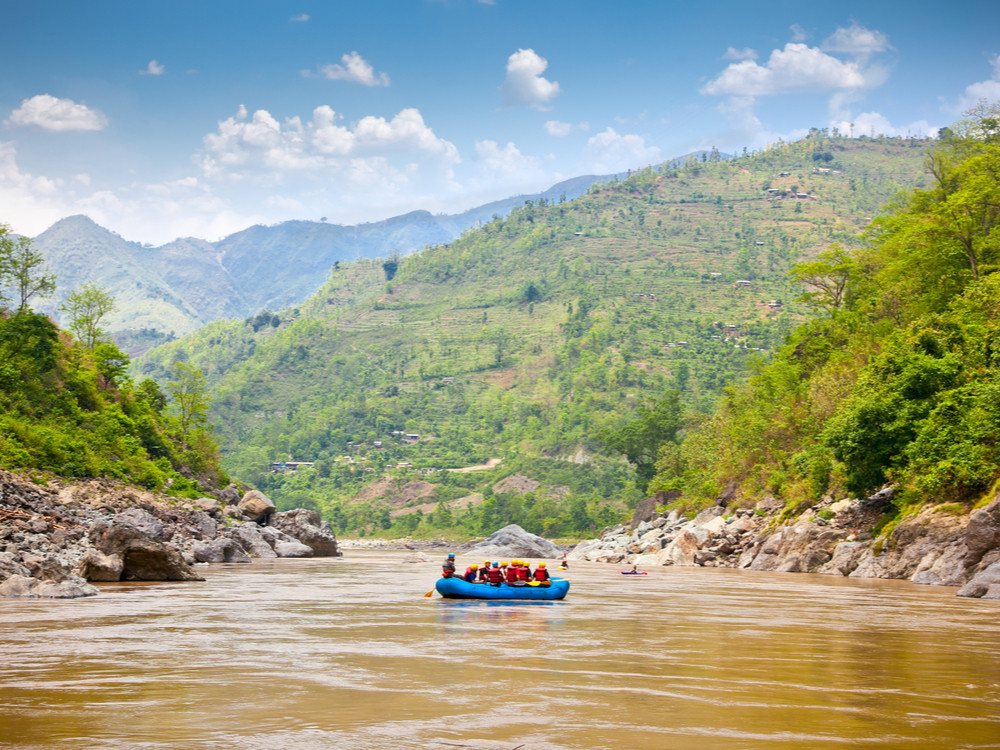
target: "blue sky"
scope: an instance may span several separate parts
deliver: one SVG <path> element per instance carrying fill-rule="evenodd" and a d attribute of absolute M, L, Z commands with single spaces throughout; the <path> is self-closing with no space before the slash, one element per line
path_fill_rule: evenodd
<path fill-rule="evenodd" d="M 971 2 L 954 9 L 936 2 L 881 3 L 733 2 L 694 3 L 567 0 L 369 0 L 365 2 L 174 0 L 168 3 L 46 0 L 0 0 L 0 221 L 32 236 L 64 216 L 82 212 L 131 240 L 161 244 L 181 235 L 215 239 L 253 224 L 325 217 L 340 224 L 373 221 L 417 209 L 451 213 L 506 196 L 539 190 L 569 177 L 626 170 L 712 146 L 728 153 L 798 136 L 812 127 L 835 127 L 858 134 L 927 135 L 957 119 L 980 98 L 1000 101 L 1000 2 Z"/>

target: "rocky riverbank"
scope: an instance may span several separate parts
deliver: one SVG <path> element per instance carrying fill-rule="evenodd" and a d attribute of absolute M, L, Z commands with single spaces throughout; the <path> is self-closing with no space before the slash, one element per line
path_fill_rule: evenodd
<path fill-rule="evenodd" d="M 781 516 L 781 504 L 767 498 L 751 508 L 728 508 L 722 504 L 705 510 L 689 521 L 674 511 L 658 514 L 654 508 L 670 498 L 649 498 L 636 509 L 631 522 L 606 530 L 598 539 L 582 542 L 568 554 L 568 559 L 636 565 L 640 568 L 669 565 L 737 568 L 764 571 L 817 573 L 852 577 L 906 579 L 919 584 L 956 586 L 959 596 L 1000 599 L 1000 493 L 987 505 L 971 512 L 954 505 L 927 506 L 901 520 L 886 533 L 875 536 L 871 530 L 889 507 L 891 491 L 886 491 L 860 501 L 825 502 L 791 519 Z"/>
<path fill-rule="evenodd" d="M 341 552 L 329 525 L 313 511 L 301 509 L 279 512 L 263 494 L 253 491 L 241 494 L 233 485 L 212 496 L 185 501 L 105 480 L 51 481 L 42 486 L 0 469 L 0 597 L 68 598 L 98 594 L 93 582 L 129 580 L 168 581 L 199 580 L 198 565 L 205 563 L 250 563 L 254 558 L 340 556 Z"/>

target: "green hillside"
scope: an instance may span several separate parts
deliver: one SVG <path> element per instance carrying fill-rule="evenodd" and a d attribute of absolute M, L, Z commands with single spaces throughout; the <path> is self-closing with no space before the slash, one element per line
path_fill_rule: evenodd
<path fill-rule="evenodd" d="M 943 134 L 927 161 L 926 185 L 903 196 L 872 228 L 867 245 L 852 252 L 833 252 L 798 271 L 811 287 L 818 318 L 797 330 L 768 366 L 759 368 L 747 382 L 730 390 L 718 410 L 690 431 L 682 445 L 663 444 L 652 489 L 680 489 L 690 505 L 710 504 L 725 487 L 751 496 L 770 492 L 790 509 L 809 507 L 824 495 L 863 497 L 891 483 L 895 488 L 894 505 L 884 520 L 888 522 L 928 502 L 953 502 L 957 510 L 994 496 L 1000 476 L 1000 273 L 1000 122 L 995 104 Z"/>
<path fill-rule="evenodd" d="M 765 361 L 809 310 L 795 301 L 802 290 L 787 279 L 788 270 L 836 243 L 856 248 L 859 234 L 884 203 L 901 189 L 921 185 L 925 141 L 830 138 L 816 131 L 812 137 L 726 162 L 708 155 L 678 168 L 647 169 L 568 202 L 529 201 L 508 216 L 405 259 L 336 264 L 319 292 L 297 309 L 210 325 L 188 338 L 156 349 L 140 362 L 140 372 L 161 379 L 172 361 L 185 360 L 204 371 L 211 386 L 212 414 L 229 470 L 267 491 L 279 504 L 315 505 L 343 530 L 430 531 L 456 525 L 469 530 L 488 530 L 498 520 L 517 520 L 547 534 L 584 533 L 618 516 L 640 496 L 633 470 L 619 457 L 602 455 L 605 433 L 627 423 L 636 410 L 675 389 L 686 409 L 708 411 L 727 382 L 743 379 L 749 362 Z M 295 472 L 268 473 L 270 463 L 284 459 L 314 463 Z M 492 457 L 504 460 L 490 470 L 459 473 L 446 470 L 482 464 Z M 518 473 L 533 480 L 496 484 Z"/>

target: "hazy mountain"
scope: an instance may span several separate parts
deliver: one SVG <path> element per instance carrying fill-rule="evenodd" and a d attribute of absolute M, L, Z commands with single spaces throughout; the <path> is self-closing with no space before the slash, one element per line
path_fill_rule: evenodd
<path fill-rule="evenodd" d="M 587 175 L 564 181 L 541 193 L 511 197 L 452 215 L 416 211 L 382 221 L 355 225 L 341 225 L 307 221 L 290 221 L 272 226 L 254 226 L 215 242 L 185 237 L 159 247 L 130 242 L 81 215 L 64 218 L 35 238 L 35 245 L 45 253 L 50 268 L 58 277 L 56 297 L 37 306 L 42 311 L 56 314 L 60 303 L 83 284 L 90 281 L 111 292 L 118 308 L 109 318 L 108 327 L 125 350 L 136 354 L 163 340 L 191 333 L 209 321 L 226 318 L 242 318 L 268 308 L 290 307 L 304 301 L 324 283 L 334 263 L 390 256 L 394 251 L 403 256 L 428 245 L 450 242 L 471 227 L 509 213 L 512 208 L 527 201 L 571 199 L 583 194 L 596 182 L 619 177 Z"/>

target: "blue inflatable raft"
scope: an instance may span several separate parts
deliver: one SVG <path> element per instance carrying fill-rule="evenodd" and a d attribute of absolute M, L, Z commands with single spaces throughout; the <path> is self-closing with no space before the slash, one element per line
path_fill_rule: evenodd
<path fill-rule="evenodd" d="M 562 600 L 569 590 L 569 580 L 553 577 L 550 586 L 533 585 L 513 586 L 503 584 L 496 586 L 483 583 L 470 583 L 458 577 L 441 578 L 437 582 L 435 588 L 444 598 L 496 600 Z"/>

